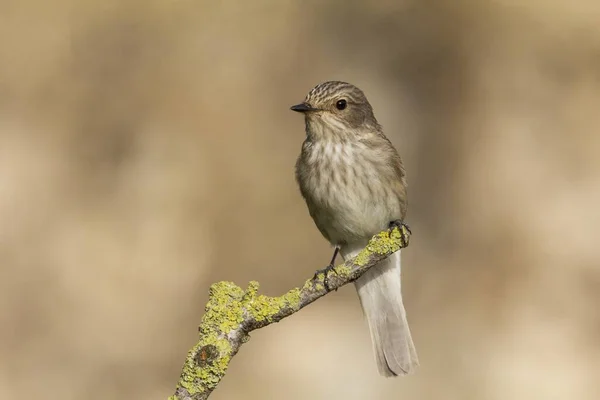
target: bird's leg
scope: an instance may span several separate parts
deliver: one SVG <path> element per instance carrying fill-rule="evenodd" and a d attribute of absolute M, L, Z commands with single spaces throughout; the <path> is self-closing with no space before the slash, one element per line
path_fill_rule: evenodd
<path fill-rule="evenodd" d="M 389 232 L 390 237 L 393 230 L 393 229 L 397 227 L 400 233 L 402 241 L 402 243 L 404 247 L 408 245 L 409 241 L 409 237 L 412 233 L 411 229 L 410 228 L 407 224 L 400 220 L 395 220 L 390 222 L 388 226 L 389 228 Z M 405 228 L 408 233 L 409 234 L 406 234 L 403 228 Z"/>
<path fill-rule="evenodd" d="M 328 266 L 323 269 L 317 270 L 314 275 L 313 280 L 317 279 L 319 274 L 322 273 L 324 274 L 323 284 L 324 284 L 326 290 L 329 292 L 330 290 L 328 283 L 328 274 L 331 270 L 332 271 L 337 274 L 337 273 L 334 268 L 336 268 L 334 266 L 335 260 L 339 252 L 339 248 L 340 247 L 336 246 L 331 260 Z"/>
<path fill-rule="evenodd" d="M 331 260 L 329 264 L 330 267 L 333 267 L 335 263 L 336 258 L 339 252 L 339 247 L 337 246 L 335 246 L 333 255 Z"/>

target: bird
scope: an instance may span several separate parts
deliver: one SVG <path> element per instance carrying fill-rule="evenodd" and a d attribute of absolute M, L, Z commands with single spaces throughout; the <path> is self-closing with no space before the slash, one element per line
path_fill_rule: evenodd
<path fill-rule="evenodd" d="M 383 133 L 383 129 L 375 117 L 373 109 L 362 90 L 350 83 L 339 81 L 328 81 L 319 84 L 309 91 L 302 103 L 292 106 L 290 110 L 304 114 L 306 135 L 295 166 L 295 177 L 310 214 L 322 236 L 335 248 L 332 260 L 324 270 L 326 283 L 327 272 L 332 270 L 338 253 L 346 260 L 353 258 L 365 247 L 372 236 L 395 225 L 404 224 L 407 207 L 407 186 L 406 173 L 400 155 L 391 142 Z M 386 377 L 403 376 L 413 373 L 420 364 L 408 323 L 401 292 L 401 251 L 397 251 L 368 270 L 354 282 L 369 329 L 379 374 Z"/>

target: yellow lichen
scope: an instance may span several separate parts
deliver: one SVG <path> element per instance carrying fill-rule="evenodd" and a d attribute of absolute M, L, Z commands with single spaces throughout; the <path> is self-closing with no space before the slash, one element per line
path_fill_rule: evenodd
<path fill-rule="evenodd" d="M 259 288 L 259 283 L 256 281 L 250 281 L 245 296 L 246 299 L 251 299 L 255 298 L 258 292 Z"/>
<path fill-rule="evenodd" d="M 258 282 L 252 280 L 245 291 L 231 282 L 217 282 L 210 287 L 210 296 L 200 328 L 200 341 L 189 352 L 185 362 L 178 387 L 184 388 L 190 395 L 206 392 L 213 389 L 225 374 L 232 356 L 232 347 L 226 336 L 229 332 L 239 329 L 246 313 L 250 314 L 256 321 L 272 322 L 274 317 L 282 310 L 288 308 L 296 311 L 300 308 L 301 290 L 296 288 L 279 297 L 270 297 L 258 294 L 259 286 Z M 381 232 L 371 239 L 366 248 L 357 255 L 354 263 L 360 266 L 365 266 L 374 254 L 383 255 L 392 253 L 407 245 L 410 234 L 403 225 L 400 231 L 397 227 L 390 232 Z M 316 280 L 310 279 L 304 283 L 303 291 L 313 287 L 319 290 L 323 289 L 324 273 L 319 273 Z M 352 272 L 352 268 L 342 264 L 334 268 L 334 274 L 346 280 Z M 242 342 L 246 342 L 249 336 L 242 336 Z M 168 400 L 177 400 L 177 396 L 171 396 Z"/>
<path fill-rule="evenodd" d="M 307 280 L 306 280 L 303 286 L 303 290 L 307 290 L 313 287 L 314 286 L 314 282 L 313 279 L 309 279 Z"/>
<path fill-rule="evenodd" d="M 203 336 L 200 342 L 196 344 L 188 354 L 183 369 L 179 384 L 191 395 L 198 393 L 204 392 L 210 389 L 214 388 L 226 371 L 231 357 L 231 346 L 225 338 L 219 337 L 216 331 L 211 330 L 209 334 Z M 212 360 L 207 360 L 206 365 L 198 366 L 198 354 L 204 347 L 212 344 L 217 349 L 218 355 Z"/>
<path fill-rule="evenodd" d="M 227 332 L 237 327 L 242 322 L 243 318 L 242 299 L 244 292 L 240 287 L 230 282 L 219 282 L 212 285 L 209 291 L 210 297 L 205 312 L 202 323 L 202 327 L 212 329 L 218 325 L 220 332 Z"/>
<path fill-rule="evenodd" d="M 348 278 L 348 277 L 352 271 L 352 269 L 344 264 L 340 264 L 334 268 L 335 274 L 344 279 Z"/>
<path fill-rule="evenodd" d="M 259 283 L 254 281 L 249 283 L 248 289 L 244 291 L 231 282 L 219 282 L 212 285 L 210 289 L 210 298 L 205 311 L 200 328 L 200 340 L 189 353 L 184 366 L 179 384 L 191 395 L 204 392 L 214 388 L 226 372 L 232 355 L 232 348 L 225 335 L 230 332 L 239 328 L 243 320 L 245 312 L 250 313 L 256 321 L 272 321 L 273 316 L 284 308 L 300 309 L 300 289 L 294 289 L 280 297 L 273 298 L 258 294 Z M 210 352 L 217 351 L 215 357 L 205 358 L 205 353 L 209 351 L 205 346 L 211 346 Z"/>
<path fill-rule="evenodd" d="M 296 311 L 300 308 L 300 303 L 301 299 L 300 292 L 301 294 L 300 290 L 301 289 L 295 288 L 286 293 L 283 297 L 283 301 L 291 308 Z"/>
<path fill-rule="evenodd" d="M 209 291 L 210 296 L 200 328 L 200 342 L 196 344 L 188 354 L 183 369 L 180 381 L 180 385 L 191 395 L 203 392 L 214 387 L 225 373 L 231 357 L 231 345 L 223 334 L 237 328 L 243 319 L 243 309 L 241 300 L 244 294 L 243 290 L 231 282 L 219 282 L 212 285 Z M 204 346 L 213 345 L 217 350 L 218 354 L 214 361 L 210 360 L 204 365 L 198 366 L 197 358 Z"/>
<path fill-rule="evenodd" d="M 300 291 L 297 287 L 282 296 L 278 297 L 270 297 L 262 295 L 258 295 L 246 304 L 246 308 L 253 318 L 258 322 L 267 321 L 271 322 L 275 315 L 285 308 L 291 308 L 295 310 L 299 309 L 300 303 Z"/>
<path fill-rule="evenodd" d="M 355 263 L 360 266 L 366 265 L 373 254 L 380 254 L 378 255 L 389 254 L 397 251 L 404 247 L 401 243 L 402 241 L 402 236 L 408 237 L 409 234 L 404 226 L 401 233 L 398 228 L 394 228 L 391 232 L 387 231 L 381 232 L 373 237 L 369 242 L 366 248 L 361 251 L 357 256 L 355 260 Z"/>
<path fill-rule="evenodd" d="M 363 249 L 356 257 L 354 261 L 355 264 L 362 267 L 362 266 L 366 265 L 370 258 L 371 258 L 372 252 L 367 248 L 368 249 Z"/>

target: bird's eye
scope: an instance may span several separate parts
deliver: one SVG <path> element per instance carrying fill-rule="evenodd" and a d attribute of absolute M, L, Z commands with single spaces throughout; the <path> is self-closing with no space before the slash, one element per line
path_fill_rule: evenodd
<path fill-rule="evenodd" d="M 345 109 L 347 105 L 347 101 L 343 99 L 336 101 L 336 108 L 339 110 L 343 110 Z"/>

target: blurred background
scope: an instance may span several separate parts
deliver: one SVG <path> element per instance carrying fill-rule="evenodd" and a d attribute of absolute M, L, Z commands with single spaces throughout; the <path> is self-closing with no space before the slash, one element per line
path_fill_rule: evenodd
<path fill-rule="evenodd" d="M 250 279 L 261 281 L 263 294 L 277 295 L 298 284 L 327 263 L 332 251 L 314 226 L 294 182 L 293 167 L 304 136 L 302 117 L 288 110 L 314 86 L 325 80 L 346 80 L 364 89 L 387 133 L 405 160 L 409 181 L 411 244 L 403 253 L 404 297 L 421 364 L 418 374 L 399 380 L 378 377 L 367 330 L 353 286 L 345 287 L 290 318 L 252 334 L 211 399 L 478 399 L 598 399 L 600 388 L 600 251 L 597 241 L 600 222 L 600 3 L 594 0 L 402 1 L 229 1 L 149 0 L 57 1 L 0 0 L 0 398 L 91 399 L 161 399 L 173 393 L 187 351 L 194 343 L 210 283 L 228 279 L 244 287 Z"/>

